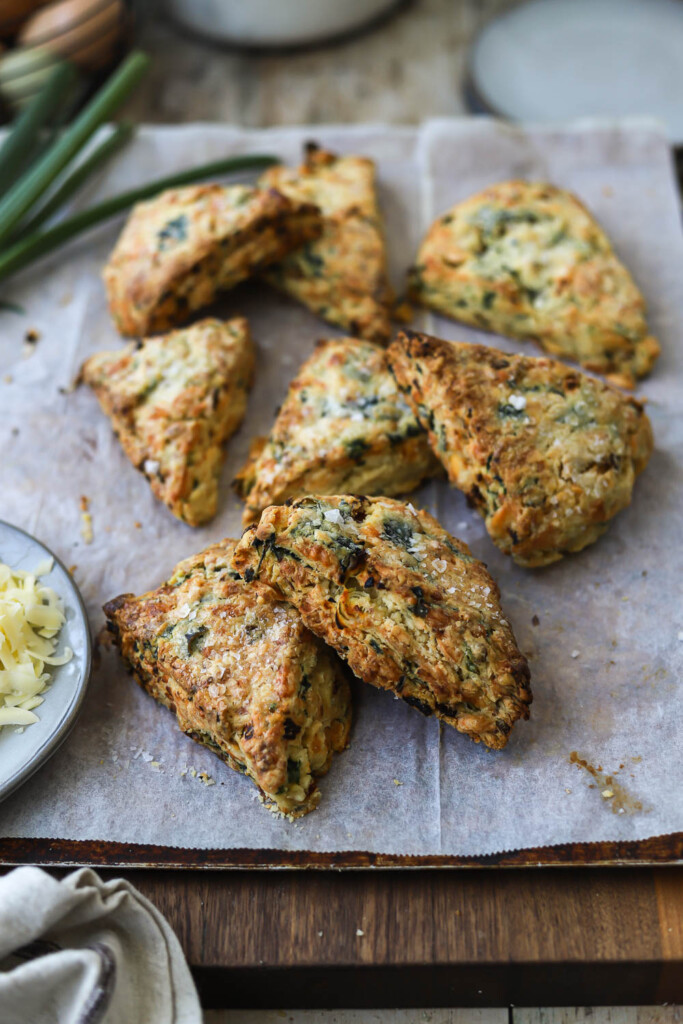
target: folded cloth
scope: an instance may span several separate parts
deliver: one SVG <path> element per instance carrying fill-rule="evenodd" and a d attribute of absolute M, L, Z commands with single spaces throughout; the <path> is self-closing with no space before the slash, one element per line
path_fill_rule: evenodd
<path fill-rule="evenodd" d="M 77 870 L 60 881 L 36 867 L 21 867 L 0 878 L 0 1022 L 8 1024 L 201 1024 L 202 1016 L 196 990 L 178 939 L 160 912 L 131 885 L 122 879 L 104 882 L 90 869 Z"/>

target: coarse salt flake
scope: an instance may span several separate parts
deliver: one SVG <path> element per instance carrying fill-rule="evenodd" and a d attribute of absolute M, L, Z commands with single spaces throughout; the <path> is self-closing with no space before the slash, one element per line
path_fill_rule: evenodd
<path fill-rule="evenodd" d="M 443 573 L 447 570 L 447 564 L 446 560 L 437 558 L 432 560 L 432 565 L 438 572 Z"/>
<path fill-rule="evenodd" d="M 343 518 L 340 511 L 337 509 L 331 509 L 324 512 L 324 517 L 326 521 L 341 525 L 343 524 Z"/>
<path fill-rule="evenodd" d="M 571 658 L 574 659 L 578 658 L 580 654 L 580 650 L 573 650 L 571 653 Z"/>
<path fill-rule="evenodd" d="M 156 460 L 146 459 L 143 464 L 143 469 L 146 474 L 151 476 L 157 474 L 160 468 L 160 463 Z"/>
<path fill-rule="evenodd" d="M 521 410 L 526 407 L 527 401 L 526 397 L 523 395 L 511 394 L 509 400 L 509 404 L 517 410 Z"/>

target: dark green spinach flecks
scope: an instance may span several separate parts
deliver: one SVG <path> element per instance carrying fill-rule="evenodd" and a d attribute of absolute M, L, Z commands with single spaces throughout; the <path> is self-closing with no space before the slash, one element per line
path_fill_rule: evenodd
<path fill-rule="evenodd" d="M 185 637 L 187 645 L 188 655 L 193 655 L 196 651 L 201 649 L 204 639 L 209 631 L 207 626 L 201 625 L 185 634 Z"/>
<path fill-rule="evenodd" d="M 424 593 L 421 587 L 417 586 L 410 589 L 416 598 L 416 602 L 412 607 L 413 612 L 420 617 L 424 617 L 428 614 L 429 608 L 424 599 Z"/>
<path fill-rule="evenodd" d="M 369 449 L 369 444 L 362 439 L 358 438 L 347 442 L 346 441 L 344 446 L 348 455 L 353 461 L 360 462 Z"/>
<path fill-rule="evenodd" d="M 188 220 L 186 214 L 182 214 L 167 223 L 157 234 L 157 247 L 159 251 L 165 251 L 176 243 L 187 240 Z"/>
<path fill-rule="evenodd" d="M 413 544 L 413 532 L 411 526 L 403 520 L 396 517 L 388 517 L 383 520 L 382 531 L 383 537 L 390 542 L 407 550 Z"/>

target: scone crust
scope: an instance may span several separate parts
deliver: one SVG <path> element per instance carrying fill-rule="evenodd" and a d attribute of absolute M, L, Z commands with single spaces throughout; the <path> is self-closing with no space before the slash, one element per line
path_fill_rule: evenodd
<path fill-rule="evenodd" d="M 274 191 L 240 185 L 226 186 L 207 184 L 171 190 L 134 207 L 103 274 L 111 313 L 121 334 L 132 336 L 160 332 L 185 321 L 192 312 L 211 304 L 219 291 L 228 289 L 321 232 L 320 212 L 310 204 L 293 201 Z"/>
<path fill-rule="evenodd" d="M 217 510 L 218 480 L 224 457 L 223 445 L 244 419 L 254 366 L 254 350 L 248 324 L 243 317 L 224 322 L 210 318 L 163 336 L 149 338 L 112 352 L 102 352 L 85 361 L 80 377 L 93 389 L 129 460 L 146 476 L 156 497 L 177 517 L 194 527 L 210 520 Z"/>
<path fill-rule="evenodd" d="M 573 359 L 586 368 L 606 375 L 615 384 L 630 387 L 649 372 L 661 349 L 647 329 L 644 300 L 626 267 L 618 260 L 603 229 L 572 193 L 545 183 L 515 180 L 497 184 L 455 206 L 433 223 L 423 242 L 409 276 L 409 293 L 412 300 L 457 320 L 514 338 L 537 341 L 548 352 Z"/>
<path fill-rule="evenodd" d="M 614 388 L 551 359 L 512 355 L 489 347 L 448 342 L 411 331 L 401 331 L 388 350 L 389 363 L 399 385 L 428 434 L 434 451 L 445 467 L 452 483 L 465 492 L 484 518 L 493 542 L 522 566 L 535 567 L 549 564 L 594 542 L 603 533 L 609 520 L 630 502 L 635 478 L 645 468 L 653 447 L 652 426 L 640 403 Z"/>
<path fill-rule="evenodd" d="M 483 564 L 474 559 L 466 545 L 449 535 L 430 514 L 387 497 L 342 496 L 310 497 L 264 510 L 258 525 L 249 527 L 236 547 L 232 567 L 247 580 L 267 581 L 298 609 L 306 625 L 339 652 L 360 679 L 393 692 L 425 714 L 434 714 L 475 740 L 497 749 L 504 746 L 515 720 L 527 717 L 531 700 L 528 665 L 500 608 L 498 588 Z"/>
<path fill-rule="evenodd" d="M 255 782 L 270 809 L 296 818 L 313 809 L 321 799 L 315 780 L 327 772 L 333 755 L 347 746 L 351 717 L 350 689 L 341 662 L 305 628 L 298 614 L 264 583 L 245 584 L 230 573 L 229 564 L 236 541 L 227 539 L 180 563 L 167 583 L 143 596 L 123 595 L 104 606 L 109 628 L 141 687 L 175 713 L 181 729 Z"/>
<path fill-rule="evenodd" d="M 291 384 L 268 439 L 256 439 L 248 461 L 234 482 L 238 492 L 245 500 L 244 524 L 252 523 L 266 506 L 310 494 L 364 493 L 393 495 L 410 492 L 427 477 L 443 471 L 431 450 L 428 439 L 389 371 L 385 350 L 374 343 L 348 338 L 320 341 Z"/>
<path fill-rule="evenodd" d="M 388 281 L 386 253 L 382 221 L 376 197 L 374 161 L 358 156 L 339 156 L 311 144 L 307 148 L 305 162 L 298 168 L 272 167 L 261 178 L 262 185 L 274 187 L 291 199 L 316 204 L 323 214 L 323 229 L 320 237 L 288 255 L 282 262 L 271 268 L 266 276 L 271 284 L 294 297 L 324 319 L 361 338 L 386 345 L 390 335 L 390 314 L 393 294 Z"/>

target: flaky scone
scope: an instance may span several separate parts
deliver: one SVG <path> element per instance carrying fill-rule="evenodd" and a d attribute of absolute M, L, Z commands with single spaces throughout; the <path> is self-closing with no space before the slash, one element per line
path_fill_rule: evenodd
<path fill-rule="evenodd" d="M 316 204 L 323 214 L 323 231 L 319 238 L 292 252 L 280 263 L 269 269 L 266 277 L 271 284 L 294 297 L 324 319 L 359 337 L 381 343 L 387 343 L 390 335 L 390 311 L 393 294 L 388 282 L 382 222 L 375 190 L 375 166 L 372 160 L 357 156 L 337 156 L 310 143 L 306 150 L 305 162 L 297 169 L 277 166 L 266 171 L 260 182 L 265 186 L 274 187 L 293 200 Z"/>
<path fill-rule="evenodd" d="M 156 497 L 167 505 L 173 514 L 194 527 L 211 519 L 216 511 L 224 442 L 234 433 L 243 419 L 253 374 L 254 352 L 247 320 L 238 318 L 225 322 L 207 318 L 185 329 L 131 343 L 117 351 L 100 353 L 87 360 L 81 371 L 81 379 L 91 386 L 132 464 L 146 475 Z"/>
<path fill-rule="evenodd" d="M 504 747 L 515 720 L 528 717 L 530 700 L 528 665 L 500 608 L 498 588 L 483 564 L 474 559 L 466 545 L 450 536 L 431 515 L 390 498 L 347 496 L 310 497 L 264 510 L 258 525 L 249 527 L 236 547 L 232 567 L 247 580 L 268 582 L 298 609 L 306 626 L 337 650 L 358 677 L 378 687 L 390 690 L 427 715 L 434 714 L 467 735 L 495 749 Z"/>
<path fill-rule="evenodd" d="M 266 506 L 308 494 L 362 493 L 395 495 L 413 490 L 427 477 L 443 471 L 431 450 L 427 437 L 389 372 L 385 350 L 372 343 L 347 338 L 320 341 L 291 384 L 269 437 L 255 441 L 247 463 L 235 481 L 236 490 L 247 503 L 243 522 L 250 524 Z"/>
<path fill-rule="evenodd" d="M 613 383 L 632 388 L 636 379 L 649 373 L 661 347 L 647 331 L 644 299 L 625 266 L 618 260 L 604 231 L 573 194 L 545 183 L 510 181 L 495 185 L 451 208 L 432 225 L 424 240 L 409 275 L 409 293 L 412 300 L 455 319 L 514 338 L 536 341 L 550 353 L 570 358 L 590 370 L 605 374 Z"/>
<path fill-rule="evenodd" d="M 465 492 L 483 516 L 493 542 L 522 566 L 535 567 L 551 563 L 594 542 L 605 531 L 608 521 L 630 502 L 635 477 L 646 465 L 653 448 L 651 424 L 640 403 L 609 386 L 551 359 L 511 355 L 489 347 L 443 341 L 426 335 L 403 330 L 386 353 L 396 380 L 426 431 L 453 484 Z"/>
<path fill-rule="evenodd" d="M 192 312 L 211 304 L 218 292 L 230 288 L 321 232 L 321 217 L 316 207 L 287 198 L 272 189 L 260 189 L 239 185 L 204 184 L 171 190 L 134 207 L 103 273 L 111 313 L 122 335 L 143 335 L 165 330 L 185 321 Z"/>
<path fill-rule="evenodd" d="M 181 730 L 214 752 L 237 771 L 250 777 L 264 796 L 267 807 L 297 818 L 313 809 L 321 798 L 315 780 L 327 772 L 334 754 L 347 746 L 351 717 L 350 691 L 343 667 L 335 655 L 305 628 L 297 612 L 264 583 L 237 580 L 228 566 L 235 542 L 227 539 L 180 563 L 167 583 L 143 596 L 123 595 L 104 605 L 109 629 L 139 683 L 149 694 L 176 714 Z"/>

